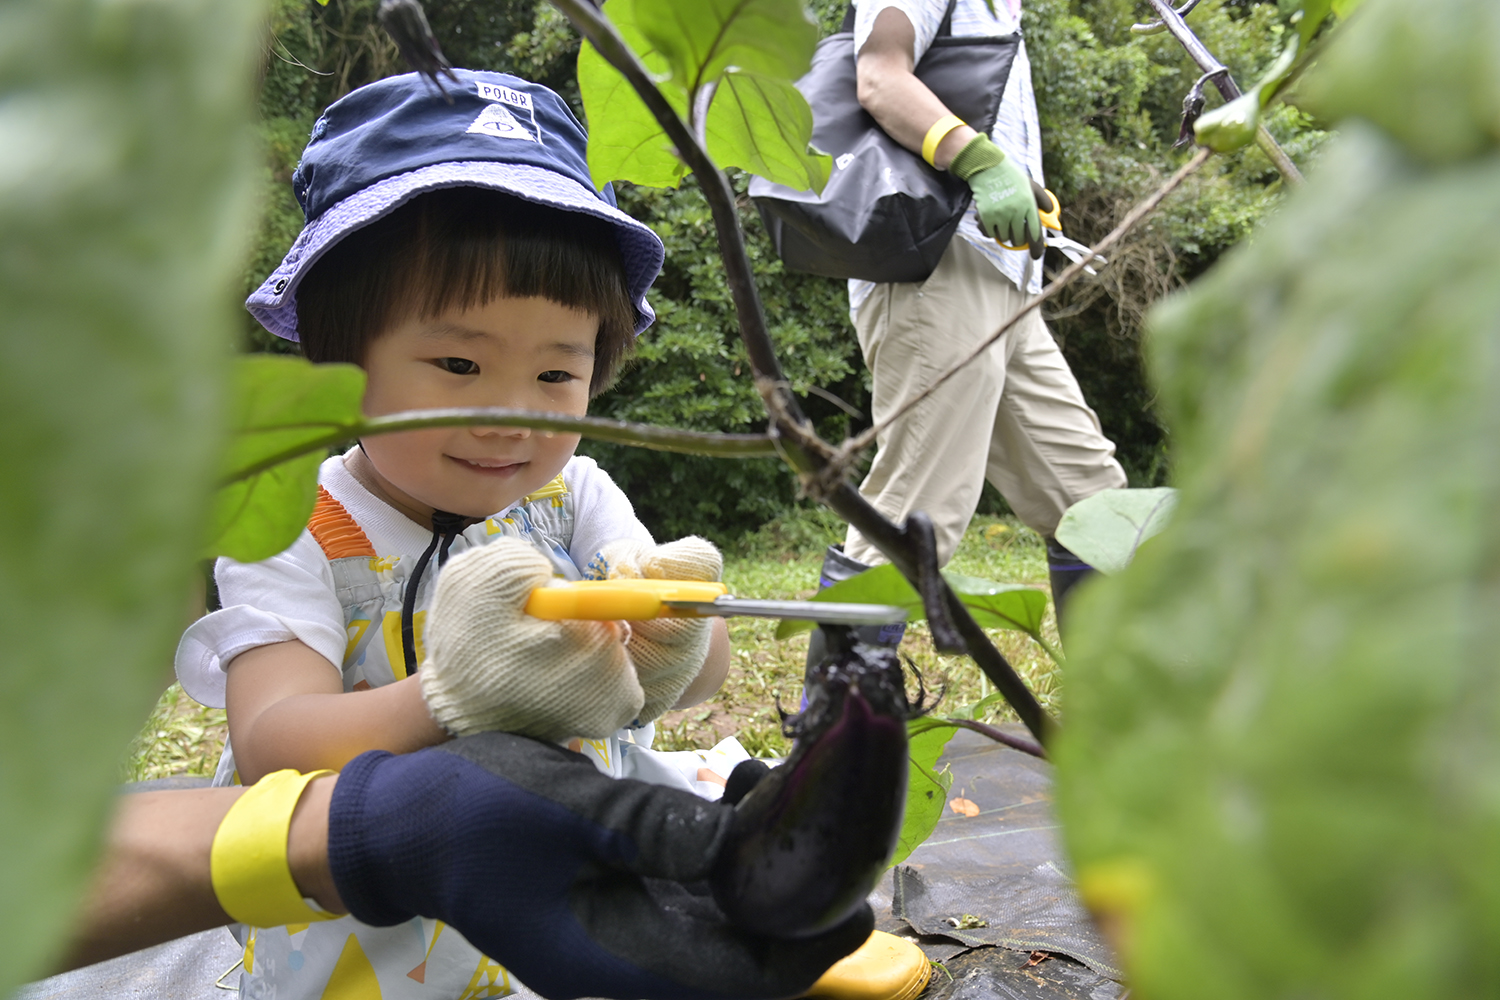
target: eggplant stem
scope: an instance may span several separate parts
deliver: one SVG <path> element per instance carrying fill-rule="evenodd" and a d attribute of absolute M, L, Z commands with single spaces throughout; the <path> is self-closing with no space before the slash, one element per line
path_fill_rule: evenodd
<path fill-rule="evenodd" d="M 1042 746 L 1025 738 L 1010 735 L 995 727 L 972 720 L 950 718 L 942 720 L 946 723 L 974 731 L 1008 747 L 1046 761 L 1047 755 Z"/>

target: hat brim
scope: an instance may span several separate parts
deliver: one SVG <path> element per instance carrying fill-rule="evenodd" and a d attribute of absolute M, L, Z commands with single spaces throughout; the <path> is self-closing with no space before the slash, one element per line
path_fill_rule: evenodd
<path fill-rule="evenodd" d="M 298 342 L 296 292 L 302 278 L 327 250 L 350 233 L 381 218 L 418 195 L 429 191 L 454 187 L 477 187 L 493 190 L 561 210 L 583 213 L 613 224 L 635 313 L 635 332 L 638 336 L 656 318 L 645 293 L 661 270 L 665 253 L 660 238 L 648 227 L 600 199 L 599 195 L 568 177 L 542 167 L 493 161 L 457 161 L 430 165 L 373 183 L 328 208 L 323 214 L 306 225 L 278 267 L 245 302 L 246 308 L 272 335 Z"/>

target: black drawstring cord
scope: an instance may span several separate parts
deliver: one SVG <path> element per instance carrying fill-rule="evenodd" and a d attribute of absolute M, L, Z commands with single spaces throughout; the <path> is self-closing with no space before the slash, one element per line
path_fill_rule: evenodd
<path fill-rule="evenodd" d="M 414 611 L 420 582 L 434 552 L 438 549 L 438 564 L 440 568 L 445 564 L 453 541 L 471 522 L 470 518 L 435 509 L 432 515 L 433 533 L 432 541 L 419 558 L 408 581 L 403 595 L 401 625 L 401 636 L 405 670 L 408 677 L 414 675 L 418 669 L 414 632 Z"/>

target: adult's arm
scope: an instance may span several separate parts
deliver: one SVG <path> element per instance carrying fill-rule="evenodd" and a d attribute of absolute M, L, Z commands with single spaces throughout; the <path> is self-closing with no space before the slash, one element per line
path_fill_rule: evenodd
<path fill-rule="evenodd" d="M 359 755 L 336 777 L 315 778 L 292 808 L 287 861 L 297 890 L 331 913 L 350 912 L 369 925 L 392 926 L 422 915 L 444 920 L 544 996 L 740 1000 L 801 996 L 828 967 L 867 940 L 874 921 L 868 906 L 819 938 L 774 940 L 737 929 L 696 886 L 709 876 L 734 817 L 734 808 L 674 789 L 601 775 L 587 759 L 551 744 L 503 733 L 485 733 L 399 757 L 379 750 Z M 228 922 L 230 918 L 214 895 L 211 859 L 215 835 L 243 788 L 135 794 L 122 798 L 99 871 L 62 968 L 72 968 Z"/>
<path fill-rule="evenodd" d="M 915 30 L 907 15 L 897 8 L 886 8 L 877 15 L 871 33 L 857 56 L 858 99 L 886 133 L 909 150 L 919 154 L 928 131 L 938 120 L 952 113 L 914 73 Z M 939 169 L 946 169 L 952 160 L 978 133 L 966 124 L 950 131 L 936 149 L 933 163 Z"/>
<path fill-rule="evenodd" d="M 119 798 L 101 859 L 56 973 L 80 967 L 231 922 L 214 893 L 210 867 L 211 847 L 221 821 L 246 789 L 236 787 L 126 794 Z M 294 810 L 288 840 L 288 860 L 296 886 L 326 910 L 340 914 L 345 910 L 329 871 L 327 856 L 328 810 L 337 776 L 327 776 L 311 781 Z"/>
<path fill-rule="evenodd" d="M 905 13 L 889 6 L 877 13 L 870 35 L 856 57 L 859 102 L 891 137 L 919 155 L 929 130 L 951 111 L 914 75 L 914 27 Z M 1045 239 L 1029 174 L 989 139 L 963 123 L 949 130 L 933 151 L 932 164 L 966 181 L 974 192 L 974 205 L 981 232 L 1009 246 L 1028 248 L 1033 259 L 1043 256 Z"/>

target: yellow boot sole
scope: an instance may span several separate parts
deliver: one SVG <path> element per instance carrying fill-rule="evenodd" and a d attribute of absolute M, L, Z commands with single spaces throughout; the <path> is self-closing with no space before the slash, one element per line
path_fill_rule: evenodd
<path fill-rule="evenodd" d="M 876 930 L 861 947 L 832 966 L 809 990 L 804 996 L 824 1000 L 912 1000 L 924 990 L 931 976 L 932 966 L 920 948 L 909 940 Z"/>

